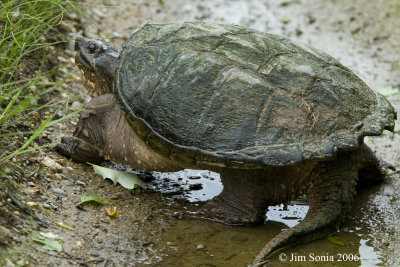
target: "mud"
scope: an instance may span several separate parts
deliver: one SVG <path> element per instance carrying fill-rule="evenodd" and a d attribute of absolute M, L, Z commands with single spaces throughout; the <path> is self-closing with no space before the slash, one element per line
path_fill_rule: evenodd
<path fill-rule="evenodd" d="M 212 198 L 222 190 L 218 174 L 202 171 L 187 171 L 171 174 L 152 174 L 140 173 L 141 177 L 149 183 L 150 190 L 135 190 L 131 192 L 104 180 L 95 174 L 89 166 L 69 162 L 53 151 L 41 151 L 36 157 L 41 159 L 47 156 L 62 165 L 60 169 L 45 167 L 33 158 L 27 166 L 38 173 L 33 182 L 41 186 L 41 192 L 30 198 L 40 204 L 36 214 L 50 225 L 46 228 L 33 228 L 32 236 L 40 231 L 52 232 L 61 236 L 64 249 L 62 253 L 49 252 L 30 242 L 25 257 L 33 266 L 201 266 L 246 266 L 266 243 L 284 228 L 291 227 L 304 217 L 307 207 L 304 202 L 296 203 L 286 211 L 280 206 L 269 208 L 267 224 L 256 227 L 233 227 L 202 219 L 197 212 L 202 202 Z M 119 48 L 135 27 L 148 20 L 159 22 L 199 20 L 224 23 L 232 23 L 287 36 L 295 40 L 311 44 L 333 56 L 354 71 L 374 90 L 389 86 L 399 87 L 400 83 L 400 22 L 398 18 L 400 11 L 399 0 L 357 1 L 291 0 L 270 1 L 252 0 L 245 1 L 233 0 L 166 0 L 162 1 L 128 0 L 113 1 L 87 0 L 82 3 L 82 25 L 84 30 L 76 35 L 107 39 Z M 400 216 L 399 173 L 391 172 L 383 184 L 360 190 L 353 209 L 343 226 L 334 236 L 345 244 L 341 247 L 326 239 L 285 249 L 269 258 L 272 266 L 376 266 L 400 266 Z M 386 133 L 381 137 L 368 138 L 367 143 L 384 159 L 400 168 L 399 134 Z M 79 209 L 75 205 L 83 194 L 92 193 L 113 199 L 119 214 L 117 218 L 110 218 L 104 212 L 104 206 L 89 205 Z M 79 77 L 79 71 L 70 63 L 72 78 L 65 86 L 72 98 L 86 103 L 88 99 Z M 69 135 L 76 122 L 76 118 L 63 124 L 59 131 Z M 395 108 L 400 111 L 400 94 L 388 97 Z M 71 232 L 54 224 L 60 221 L 76 229 Z M 31 241 L 30 236 L 20 235 L 17 244 Z M 63 189 L 67 196 L 55 194 L 53 188 Z M 15 262 L 20 256 L 10 257 Z M 73 51 L 73 42 L 67 50 Z M 27 215 L 19 214 L 18 216 L 26 219 Z M 355 260 L 353 256 L 360 256 L 360 260 Z M 18 228 L 29 228 L 29 224 Z"/>

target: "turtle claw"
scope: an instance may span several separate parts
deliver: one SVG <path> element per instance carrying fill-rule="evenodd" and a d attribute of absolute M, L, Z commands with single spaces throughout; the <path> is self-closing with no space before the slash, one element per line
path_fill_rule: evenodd
<path fill-rule="evenodd" d="M 56 151 L 64 156 L 73 160 L 77 162 L 84 163 L 88 162 L 93 163 L 100 163 L 105 160 L 103 159 L 98 150 L 91 145 L 87 143 L 75 138 L 63 137 L 60 143 L 55 147 Z"/>
<path fill-rule="evenodd" d="M 395 165 L 394 167 L 391 163 L 389 163 L 383 160 L 380 160 L 379 166 L 379 170 L 382 175 L 386 176 L 389 172 L 389 170 L 396 171 Z"/>
<path fill-rule="evenodd" d="M 68 158 L 71 158 L 72 154 L 71 147 L 72 147 L 73 139 L 68 137 L 62 137 L 61 141 L 60 143 L 56 145 L 55 150 L 62 155 Z"/>

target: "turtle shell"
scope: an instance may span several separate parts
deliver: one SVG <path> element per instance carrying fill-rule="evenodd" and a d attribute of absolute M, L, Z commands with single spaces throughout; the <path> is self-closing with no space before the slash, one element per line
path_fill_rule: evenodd
<path fill-rule="evenodd" d="M 260 168 L 268 166 L 282 166 L 308 160 L 329 160 L 334 158 L 338 151 L 357 150 L 365 135 L 380 135 L 384 129 L 393 130 L 396 114 L 393 108 L 385 98 L 372 90 L 350 70 L 328 55 L 310 46 L 294 42 L 284 37 L 265 33 L 238 26 L 195 22 L 191 23 L 145 24 L 136 29 L 122 49 L 113 90 L 133 129 L 151 148 L 165 156 L 186 164 L 198 166 L 214 165 L 241 168 Z"/>

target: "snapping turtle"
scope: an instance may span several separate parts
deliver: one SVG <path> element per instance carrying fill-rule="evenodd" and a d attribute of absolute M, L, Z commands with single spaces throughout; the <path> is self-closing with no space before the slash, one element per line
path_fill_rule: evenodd
<path fill-rule="evenodd" d="M 363 137 L 380 135 L 384 129 L 393 130 L 396 112 L 384 97 L 374 92 L 350 70 L 328 55 L 307 45 L 295 43 L 286 38 L 236 26 L 196 22 L 192 23 L 145 24 L 137 28 L 123 47 L 121 53 L 103 41 L 91 39 L 76 40 L 76 62 L 83 74 L 90 93 L 96 96 L 88 103 L 89 111 L 83 112 L 72 139 L 65 137 L 57 149 L 62 153 L 80 162 L 109 160 L 127 164 L 136 169 L 152 171 L 176 171 L 184 168 L 207 169 L 220 173 L 224 189 L 221 194 L 205 204 L 204 211 L 207 217 L 229 224 L 262 224 L 267 206 L 288 202 L 305 193 L 310 205 L 308 214 L 300 224 L 279 234 L 269 242 L 253 262 L 258 264 L 273 251 L 288 244 L 304 242 L 323 237 L 335 230 L 346 215 L 355 194 L 356 184 L 380 181 L 392 166 L 378 159 L 363 142 Z"/>

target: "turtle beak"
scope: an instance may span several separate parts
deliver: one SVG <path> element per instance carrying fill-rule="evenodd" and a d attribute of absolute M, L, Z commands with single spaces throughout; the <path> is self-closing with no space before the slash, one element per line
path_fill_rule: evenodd
<path fill-rule="evenodd" d="M 76 52 L 77 51 L 82 50 L 85 44 L 86 44 L 85 39 L 81 38 L 75 40 L 75 44 L 74 48 Z"/>
<path fill-rule="evenodd" d="M 91 69 L 93 57 L 86 52 L 85 48 L 86 48 L 88 43 L 88 39 L 76 39 L 75 43 L 75 47 L 74 47 L 76 52 L 75 59 L 76 64 L 81 68 L 81 65 L 85 70 Z"/>

